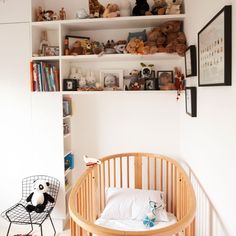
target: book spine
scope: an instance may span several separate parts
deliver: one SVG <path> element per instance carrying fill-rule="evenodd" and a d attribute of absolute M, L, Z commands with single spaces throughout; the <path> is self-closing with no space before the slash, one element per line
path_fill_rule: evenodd
<path fill-rule="evenodd" d="M 53 70 L 54 78 L 56 86 L 56 91 L 60 91 L 60 88 L 59 75 L 58 69 L 54 66 L 53 65 Z"/>
<path fill-rule="evenodd" d="M 39 91 L 43 91 L 42 82 L 42 80 L 41 67 L 39 63 L 37 64 L 38 70 L 38 75 L 39 87 Z"/>
<path fill-rule="evenodd" d="M 50 78 L 49 68 L 47 64 L 45 67 L 46 77 L 48 84 L 48 91 L 52 91 L 52 88 Z"/>
<path fill-rule="evenodd" d="M 34 90 L 34 82 L 33 67 L 33 63 L 31 60 L 30 65 L 30 82 L 31 92 L 35 91 Z"/>
<path fill-rule="evenodd" d="M 33 63 L 33 70 L 34 84 L 34 91 L 38 91 L 38 72 L 36 71 L 38 71 L 37 67 L 37 63 Z"/>
<path fill-rule="evenodd" d="M 54 75 L 53 70 L 53 66 L 50 66 L 50 79 L 51 77 L 53 91 L 56 91 L 56 87 Z"/>

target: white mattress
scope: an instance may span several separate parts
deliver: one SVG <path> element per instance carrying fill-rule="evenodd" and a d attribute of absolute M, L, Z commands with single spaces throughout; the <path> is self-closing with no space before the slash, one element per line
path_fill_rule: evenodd
<path fill-rule="evenodd" d="M 170 221 L 168 222 L 157 222 L 154 227 L 150 228 L 145 227 L 142 221 L 134 220 L 108 220 L 102 219 L 100 218 L 95 221 L 95 225 L 96 224 L 103 227 L 110 228 L 118 230 L 129 231 L 139 231 L 154 230 L 166 227 L 176 223 L 177 222 L 176 218 L 173 214 L 169 213 L 167 213 Z"/>

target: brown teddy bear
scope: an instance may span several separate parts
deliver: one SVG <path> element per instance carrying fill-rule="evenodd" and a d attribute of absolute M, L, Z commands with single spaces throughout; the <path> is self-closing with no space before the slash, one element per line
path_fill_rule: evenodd
<path fill-rule="evenodd" d="M 98 0 L 89 0 L 89 11 L 90 17 L 96 17 L 94 18 L 102 17 L 103 14 L 105 10 L 104 6 L 100 4 Z"/>
<path fill-rule="evenodd" d="M 134 38 L 130 40 L 126 47 L 127 52 L 133 54 L 144 54 L 144 42 L 142 40 L 135 38 Z"/>
<path fill-rule="evenodd" d="M 151 11 L 152 15 L 164 15 L 166 10 L 167 6 L 166 0 L 152 0 L 154 1 L 154 5 L 152 7 Z"/>
<path fill-rule="evenodd" d="M 82 47 L 81 42 L 77 40 L 73 45 L 69 52 L 69 55 L 76 55 L 74 56 L 79 55 L 84 55 L 85 51 L 84 53 L 84 48 Z"/>
<path fill-rule="evenodd" d="M 119 7 L 117 4 L 108 4 L 106 7 L 104 12 L 103 15 L 104 18 L 118 17 L 120 16 L 120 12 Z"/>

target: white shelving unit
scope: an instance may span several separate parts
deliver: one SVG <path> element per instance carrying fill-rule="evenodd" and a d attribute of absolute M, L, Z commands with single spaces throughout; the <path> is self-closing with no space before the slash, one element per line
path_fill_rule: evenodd
<path fill-rule="evenodd" d="M 93 55 L 69 56 L 64 56 L 64 40 L 66 35 L 76 35 L 88 37 L 92 40 L 100 41 L 105 43 L 108 40 L 115 39 L 113 40 L 127 39 L 129 32 L 135 32 L 145 30 L 149 31 L 151 28 L 156 27 L 165 22 L 173 20 L 184 21 L 186 14 L 175 15 L 127 17 L 122 17 L 106 19 L 102 18 L 96 19 L 73 19 L 78 8 L 88 8 L 87 4 L 88 0 L 82 1 L 80 7 L 76 1 L 72 0 L 65 1 L 61 0 L 56 1 L 48 0 L 31 0 L 32 15 L 31 30 L 31 61 L 39 63 L 44 62 L 55 65 L 59 70 L 59 78 L 60 90 L 56 92 L 50 92 L 50 97 L 60 97 L 61 101 L 66 97 L 72 95 L 105 94 L 121 93 L 138 94 L 155 93 L 172 94 L 177 92 L 175 91 L 94 91 L 85 92 L 79 91 L 63 91 L 63 80 L 69 77 L 71 65 L 87 70 L 91 68 L 96 71 L 95 76 L 99 82 L 99 69 L 124 69 L 126 72 L 138 67 L 140 62 L 155 63 L 160 70 L 167 69 L 160 64 L 165 61 L 165 65 L 175 65 L 182 65 L 184 59 L 176 54 L 159 53 L 152 55 L 113 54 Z M 65 7 L 67 14 L 67 20 L 59 21 L 52 21 L 36 22 L 35 17 L 35 12 L 39 5 L 46 9 L 50 9 L 58 11 L 61 7 Z M 71 144 L 71 132 L 63 134 L 63 124 L 66 123 L 71 127 L 72 114 L 68 114 L 62 118 L 60 130 L 56 130 L 61 134 L 60 140 L 56 140 L 59 145 L 63 141 L 64 146 L 60 148 L 61 158 L 58 162 L 63 163 L 64 170 L 64 158 L 72 153 Z M 40 43 L 41 37 L 43 31 L 47 31 L 48 40 L 51 46 L 59 46 L 59 56 L 34 56 L 38 51 Z M 72 187 L 73 171 L 68 169 L 60 174 L 71 181 L 69 185 L 64 184 L 63 192 L 64 200 L 64 209 L 63 209 L 65 221 L 68 219 L 68 209 L 67 205 L 70 191 Z M 37 95 L 40 93 L 35 93 L 38 103 L 40 103 Z M 61 117 L 61 109 L 58 113 Z M 42 93 L 48 95 L 47 91 Z M 49 96 L 43 99 L 49 99 Z"/>

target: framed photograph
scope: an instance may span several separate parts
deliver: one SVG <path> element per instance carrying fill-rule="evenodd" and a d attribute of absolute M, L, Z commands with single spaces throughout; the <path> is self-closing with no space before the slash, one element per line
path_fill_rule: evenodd
<path fill-rule="evenodd" d="M 232 6 L 226 6 L 201 30 L 198 34 L 198 61 L 199 69 L 198 73 L 199 77 L 199 86 L 214 86 L 231 85 L 231 80 L 232 72 L 231 74 L 232 66 Z"/>
<path fill-rule="evenodd" d="M 59 56 L 59 46 L 43 46 L 43 50 L 42 48 L 43 54 L 45 56 Z"/>
<path fill-rule="evenodd" d="M 158 84 L 161 91 L 162 90 L 174 90 L 175 88 L 173 75 L 173 71 L 157 71 Z"/>
<path fill-rule="evenodd" d="M 149 78 L 151 79 L 146 79 L 145 82 L 145 90 L 156 90 L 157 88 L 156 83 L 156 79 L 154 78 Z"/>
<path fill-rule="evenodd" d="M 196 49 L 195 45 L 190 45 L 192 46 L 189 46 L 185 53 L 185 71 L 186 77 L 190 77 L 195 76 L 197 75 L 197 71 L 196 54 Z"/>
<path fill-rule="evenodd" d="M 101 85 L 104 89 L 105 90 L 123 90 L 123 70 L 101 70 L 100 73 L 100 81 Z"/>
<path fill-rule="evenodd" d="M 79 36 L 71 35 L 67 35 L 66 34 L 65 39 L 68 39 L 68 44 L 69 50 L 71 50 L 75 42 L 78 41 L 81 43 L 82 48 L 86 48 L 87 44 L 90 40 L 90 38 L 88 37 Z"/>
<path fill-rule="evenodd" d="M 63 82 L 63 91 L 77 91 L 77 80 L 75 79 L 64 79 Z"/>
<path fill-rule="evenodd" d="M 185 97 L 186 109 L 186 113 L 192 117 L 197 117 L 197 88 L 195 87 L 186 87 L 185 92 Z"/>

